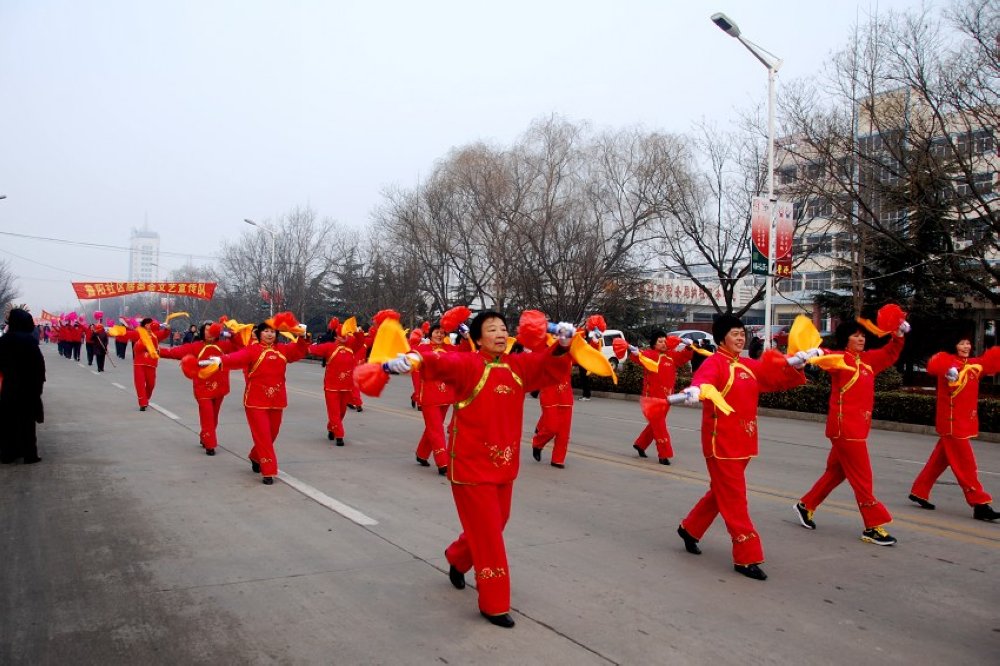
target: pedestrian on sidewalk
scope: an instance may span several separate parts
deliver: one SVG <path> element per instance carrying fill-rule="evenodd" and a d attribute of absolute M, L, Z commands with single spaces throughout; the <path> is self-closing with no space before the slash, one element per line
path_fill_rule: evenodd
<path fill-rule="evenodd" d="M 36 423 L 44 422 L 42 395 L 45 378 L 45 363 L 37 341 L 33 335 L 34 325 L 32 315 L 23 308 L 13 308 L 7 316 L 7 331 L 0 338 L 0 463 L 9 464 L 21 458 L 26 465 L 41 462 L 37 450 Z"/>

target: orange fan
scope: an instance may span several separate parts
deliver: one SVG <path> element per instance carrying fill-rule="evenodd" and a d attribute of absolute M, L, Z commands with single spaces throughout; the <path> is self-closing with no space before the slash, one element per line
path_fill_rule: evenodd
<path fill-rule="evenodd" d="M 185 377 L 193 380 L 197 375 L 199 370 L 198 359 L 193 354 L 188 354 L 181 359 L 180 366 L 181 370 Z"/>
<path fill-rule="evenodd" d="M 612 343 L 612 348 L 615 355 L 619 360 L 624 360 L 628 352 L 629 345 L 625 339 L 620 337 L 614 339 Z"/>
<path fill-rule="evenodd" d="M 360 391 L 367 395 L 378 398 L 388 382 L 389 376 L 382 369 L 381 364 L 377 363 L 365 363 L 357 366 L 354 371 L 354 377 Z"/>
<path fill-rule="evenodd" d="M 596 329 L 602 331 L 602 332 L 607 330 L 607 326 L 605 320 L 601 314 L 595 314 L 588 317 L 585 324 L 585 328 L 588 332 Z"/>
<path fill-rule="evenodd" d="M 400 314 L 396 311 L 391 309 L 384 309 L 375 314 L 372 319 L 374 324 L 377 326 L 382 324 L 382 322 L 388 319 L 394 319 L 399 322 L 400 318 Z"/>
<path fill-rule="evenodd" d="M 442 327 L 446 332 L 451 333 L 458 329 L 459 325 L 465 322 L 471 315 L 471 310 L 465 306 L 457 306 L 450 309 L 443 314 L 440 321 Z"/>
<path fill-rule="evenodd" d="M 547 346 L 547 327 L 548 323 L 545 314 L 538 310 L 525 310 L 520 317 L 517 330 L 517 337 L 524 348 L 534 351 L 541 349 Z"/>

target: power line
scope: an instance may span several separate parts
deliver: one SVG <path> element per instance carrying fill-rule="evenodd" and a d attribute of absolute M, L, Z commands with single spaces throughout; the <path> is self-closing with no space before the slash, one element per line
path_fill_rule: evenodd
<path fill-rule="evenodd" d="M 54 243 L 58 244 L 115 251 L 132 252 L 131 247 L 102 244 L 30 235 L 4 231 L 0 231 L 0 235 Z M 220 258 L 215 255 L 201 255 L 183 252 L 175 252 L 163 250 L 159 250 L 159 254 L 168 256 L 214 260 L 218 260 Z"/>

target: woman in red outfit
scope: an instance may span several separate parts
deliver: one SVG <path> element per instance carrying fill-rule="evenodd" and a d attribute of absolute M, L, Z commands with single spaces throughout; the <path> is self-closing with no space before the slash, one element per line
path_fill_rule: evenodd
<path fill-rule="evenodd" d="M 710 479 L 710 489 L 682 521 L 678 529 L 688 553 L 701 554 L 698 543 L 717 515 L 721 514 L 733 543 L 732 551 L 735 571 L 754 579 L 765 580 L 767 576 L 759 566 L 765 560 L 761 540 L 749 515 L 745 474 L 749 461 L 758 454 L 758 427 L 757 416 L 759 393 L 789 389 L 805 383 L 805 376 L 795 368 L 801 366 L 805 358 L 797 356 L 787 359 L 776 351 L 769 351 L 759 361 L 741 355 L 747 339 L 742 321 L 731 315 L 722 315 L 713 324 L 713 337 L 719 346 L 716 353 L 704 360 L 692 378 L 691 386 L 684 390 L 690 403 L 703 399 L 701 435 L 703 450 Z M 710 387 L 717 391 L 733 410 L 728 415 L 706 397 Z"/>
<path fill-rule="evenodd" d="M 871 428 L 875 376 L 893 365 L 898 359 L 904 344 L 904 334 L 909 331 L 909 325 L 904 319 L 885 347 L 865 352 L 866 334 L 864 326 L 856 321 L 843 322 L 837 328 L 835 334 L 838 348 L 846 366 L 829 369 L 832 382 L 826 430 L 832 446 L 824 473 L 794 507 L 801 524 L 808 529 L 817 529 L 812 515 L 830 493 L 846 479 L 853 489 L 864 526 L 861 540 L 883 546 L 893 546 L 897 540 L 882 527 L 893 520 L 888 510 L 874 495 L 872 469 L 866 441 Z"/>
<path fill-rule="evenodd" d="M 936 507 L 929 501 L 933 485 L 944 471 L 950 466 L 968 504 L 973 507 L 973 518 L 981 520 L 995 521 L 1000 515 L 989 505 L 993 498 L 984 489 L 979 479 L 975 457 L 970 439 L 978 435 L 978 398 L 980 377 L 1000 373 L 1000 347 L 994 347 L 986 351 L 982 357 L 972 357 L 972 336 L 965 332 L 958 334 L 953 353 L 943 351 L 933 355 L 927 365 L 927 372 L 937 378 L 936 430 L 940 437 L 926 464 L 914 481 L 909 499 L 926 509 L 932 510 Z"/>
<path fill-rule="evenodd" d="M 693 353 L 686 342 L 678 338 L 669 339 L 663 331 L 653 331 L 650 337 L 653 341 L 653 347 L 646 350 L 630 349 L 630 358 L 637 363 L 641 363 L 639 355 L 653 362 L 656 366 L 655 371 L 643 364 L 643 386 L 640 401 L 648 423 L 635 441 L 633 447 L 640 457 L 647 458 L 646 449 L 655 440 L 659 463 L 667 466 L 674 455 L 667 423 L 669 404 L 666 399 L 673 392 L 676 381 L 677 368 L 689 362 Z"/>
<path fill-rule="evenodd" d="M 444 423 L 449 406 L 454 403 L 454 393 L 452 387 L 442 381 L 428 381 L 421 372 L 414 372 L 419 378 L 419 385 L 417 389 L 417 403 L 421 408 L 425 427 L 415 453 L 416 461 L 423 466 L 429 466 L 429 458 L 432 454 L 440 476 L 447 474 L 448 456 L 446 447 Z M 458 351 L 457 347 L 451 344 L 445 331 L 438 322 L 429 328 L 429 342 L 416 347 L 415 351 L 421 354 L 443 354 Z"/>
<path fill-rule="evenodd" d="M 508 334 L 505 319 L 500 313 L 485 310 L 475 317 L 470 327 L 470 340 L 476 343 L 477 352 L 424 353 L 413 352 L 383 364 L 387 372 L 409 372 L 415 364 L 419 366 L 426 382 L 444 382 L 454 390 L 455 408 L 449 429 L 450 461 L 448 475 L 463 531 L 444 553 L 450 565 L 449 577 L 455 588 L 465 588 L 464 572 L 475 568 L 481 614 L 496 626 L 513 627 L 515 622 L 510 615 L 510 577 L 502 532 L 509 517 L 513 483 L 518 473 L 525 393 L 562 381 L 570 367 L 570 357 L 565 352 L 575 331 L 571 323 L 560 323 L 556 333 L 559 343 L 543 353 L 505 354 Z"/>
<path fill-rule="evenodd" d="M 541 453 L 548 442 L 554 440 L 553 450 L 550 462 L 551 466 L 562 469 L 565 465 L 571 433 L 574 397 L 571 381 L 572 373 L 572 366 L 569 367 L 559 383 L 543 387 L 539 393 L 539 401 L 541 412 L 532 441 L 532 456 L 537 461 L 541 462 Z M 544 348 L 533 353 L 546 353 Z M 585 377 L 586 371 L 581 369 Z"/>
<path fill-rule="evenodd" d="M 218 445 L 217 434 L 218 418 L 224 398 L 230 392 L 229 375 L 228 369 L 203 378 L 196 373 L 192 379 L 194 397 L 198 406 L 200 425 L 200 444 L 204 447 L 206 455 L 213 456 Z M 231 339 L 221 340 L 222 326 L 217 323 L 202 326 L 201 338 L 179 346 L 160 350 L 160 357 L 179 360 L 190 354 L 199 361 L 214 356 L 220 356 L 237 350 L 237 344 Z"/>
<path fill-rule="evenodd" d="M 335 440 L 335 446 L 344 446 L 345 431 L 343 422 L 348 406 L 351 402 L 354 389 L 353 371 L 356 366 L 355 348 L 351 344 L 358 344 L 358 338 L 352 335 L 348 339 L 340 335 L 340 322 L 333 318 L 328 326 L 335 337 L 332 341 L 310 345 L 308 349 L 308 353 L 325 358 L 324 393 L 328 419 L 326 428 L 328 440 Z"/>
<path fill-rule="evenodd" d="M 152 319 L 147 317 L 141 320 L 139 328 L 127 331 L 123 335 L 117 336 L 116 340 L 130 342 L 133 346 L 133 372 L 134 384 L 140 411 L 145 411 L 153 394 L 156 382 L 156 374 L 159 357 L 159 342 L 165 339 L 170 333 L 169 327 L 162 327 Z"/>
<path fill-rule="evenodd" d="M 300 336 L 295 343 L 275 346 L 277 331 L 269 323 L 263 322 L 255 328 L 257 341 L 240 350 L 221 357 L 221 370 L 227 368 L 244 368 L 247 379 L 244 397 L 244 406 L 254 446 L 249 455 L 253 471 L 262 474 L 264 484 L 271 485 L 279 469 L 274 445 L 280 429 L 283 411 L 287 405 L 285 378 L 288 364 L 303 359 L 307 354 L 309 342 L 306 336 Z"/>

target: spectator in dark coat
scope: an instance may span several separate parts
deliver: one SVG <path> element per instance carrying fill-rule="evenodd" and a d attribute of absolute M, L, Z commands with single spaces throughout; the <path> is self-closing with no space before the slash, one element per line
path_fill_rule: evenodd
<path fill-rule="evenodd" d="M 33 335 L 33 318 L 25 309 L 15 308 L 9 312 L 7 333 L 0 338 L 0 425 L 0 463 L 9 464 L 21 457 L 26 465 L 41 461 L 37 453 L 35 424 L 43 422 L 42 390 L 45 379 L 45 366 L 43 356 Z"/>

